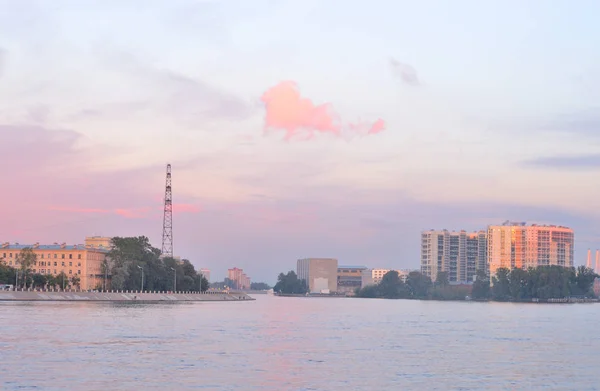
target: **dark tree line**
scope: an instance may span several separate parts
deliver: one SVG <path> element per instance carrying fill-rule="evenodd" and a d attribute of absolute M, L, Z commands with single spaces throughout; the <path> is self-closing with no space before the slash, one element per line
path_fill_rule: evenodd
<path fill-rule="evenodd" d="M 576 269 L 557 266 L 543 266 L 526 270 L 518 268 L 511 270 L 503 268 L 497 270 L 496 275 L 492 277 L 492 284 L 484 272 L 479 271 L 475 281 L 471 287 L 462 285 L 449 285 L 447 273 L 443 272 L 438 274 L 436 282 L 432 282 L 430 278 L 416 271 L 410 273 L 403 283 L 396 271 L 387 272 L 379 284 L 367 286 L 356 291 L 357 297 L 372 298 L 457 300 L 464 300 L 468 295 L 477 300 L 516 301 L 529 301 L 533 299 L 546 300 L 552 298 L 581 297 L 594 297 L 593 286 L 595 278 L 600 277 L 591 270 L 581 266 Z"/>
<path fill-rule="evenodd" d="M 141 290 L 142 270 L 144 274 L 144 283 L 143 290 L 156 291 L 173 291 L 175 287 L 177 291 L 206 291 L 209 286 L 207 279 L 197 272 L 189 260 L 184 259 L 180 262 L 170 257 L 161 257 L 160 250 L 151 246 L 147 237 L 116 237 L 112 239 L 113 248 L 109 252 L 103 266 L 103 273 L 108 267 L 109 285 L 112 290 Z"/>
<path fill-rule="evenodd" d="M 480 273 L 473 285 L 472 295 L 474 299 L 486 300 L 490 299 L 498 301 L 530 301 L 534 299 L 545 300 L 553 298 L 582 297 L 594 297 L 593 286 L 595 278 L 599 277 L 594 271 L 583 266 L 576 268 L 568 268 L 557 266 L 542 266 L 535 268 L 523 269 L 517 268 L 510 270 L 506 268 L 500 268 L 492 278 L 492 284 L 484 274 Z"/>
<path fill-rule="evenodd" d="M 280 273 L 278 277 L 278 281 L 273 288 L 274 292 L 282 293 L 287 294 L 304 294 L 308 292 L 308 287 L 304 279 L 299 279 L 297 275 L 294 271 L 290 271 L 286 274 Z"/>
<path fill-rule="evenodd" d="M 416 299 L 421 298 L 426 298 L 429 294 L 430 290 L 432 286 L 432 282 L 430 278 L 416 271 L 409 273 L 405 282 L 400 279 L 398 272 L 392 270 L 385 274 L 379 284 L 373 285 L 369 285 L 361 289 L 357 289 L 356 293 L 357 297 L 370 298 L 407 299 L 412 298 Z"/>

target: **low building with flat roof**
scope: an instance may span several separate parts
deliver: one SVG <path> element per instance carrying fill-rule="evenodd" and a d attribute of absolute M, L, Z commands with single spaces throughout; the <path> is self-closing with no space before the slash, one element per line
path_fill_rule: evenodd
<path fill-rule="evenodd" d="M 104 275 L 102 265 L 109 250 L 101 247 L 93 247 L 90 245 L 68 245 L 65 243 L 60 244 L 56 243 L 49 245 L 45 245 L 37 243 L 24 245 L 16 243 L 12 244 L 7 242 L 2 244 L 0 251 L 0 261 L 6 265 L 17 269 L 21 267 L 19 259 L 19 255 L 22 250 L 30 248 L 36 256 L 34 263 L 30 268 L 33 274 L 51 275 L 55 276 L 64 272 L 69 279 L 74 276 L 78 276 L 80 280 L 79 287 L 83 290 L 94 289 L 102 287 Z M 65 286 L 71 286 L 68 281 Z"/>
<path fill-rule="evenodd" d="M 365 266 L 338 266 L 337 279 L 337 292 L 342 293 L 348 295 L 353 295 L 357 288 L 361 289 L 362 281 L 362 272 L 367 269 Z"/>

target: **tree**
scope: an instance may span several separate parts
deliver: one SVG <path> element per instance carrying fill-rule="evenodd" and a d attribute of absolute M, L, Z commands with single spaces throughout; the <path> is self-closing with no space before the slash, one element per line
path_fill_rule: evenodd
<path fill-rule="evenodd" d="M 439 286 L 443 287 L 449 285 L 449 281 L 448 272 L 444 272 L 439 272 L 437 273 L 437 277 L 435 283 L 436 286 Z"/>
<path fill-rule="evenodd" d="M 254 282 L 250 284 L 250 289 L 253 290 L 267 290 L 271 289 L 271 286 L 263 282 Z"/>
<path fill-rule="evenodd" d="M 14 284 L 15 282 L 16 273 L 16 269 L 13 268 L 0 262 L 0 283 L 5 284 Z"/>
<path fill-rule="evenodd" d="M 298 279 L 297 275 L 294 271 L 290 271 L 286 274 L 282 273 L 279 274 L 277 284 L 273 287 L 274 291 L 286 294 L 304 294 L 308 292 L 308 288 L 305 280 Z"/>
<path fill-rule="evenodd" d="M 385 298 L 394 299 L 403 297 L 407 297 L 409 294 L 408 290 L 405 285 L 400 279 L 397 271 L 391 270 L 384 275 L 378 287 L 378 293 L 381 297 Z"/>
<path fill-rule="evenodd" d="M 36 265 L 37 256 L 30 247 L 25 247 L 27 248 L 22 249 L 18 255 L 16 261 L 20 268 L 21 276 L 23 276 L 23 288 L 27 288 L 27 280 L 30 275 L 31 271 L 31 266 Z"/>
<path fill-rule="evenodd" d="M 38 273 L 32 275 L 32 282 L 33 288 L 44 288 L 46 285 L 48 280 L 46 276 Z"/>
<path fill-rule="evenodd" d="M 492 278 L 492 294 L 495 300 L 500 301 L 506 301 L 511 298 L 510 291 L 510 285 L 509 276 L 510 270 L 507 268 L 499 268 L 496 272 L 496 276 Z"/>
<path fill-rule="evenodd" d="M 475 282 L 474 280 L 471 294 L 474 299 L 479 300 L 485 300 L 489 298 L 490 294 L 490 283 L 489 279 L 486 274 L 484 270 L 477 270 L 476 277 Z"/>
<path fill-rule="evenodd" d="M 428 296 L 432 283 L 430 277 L 426 276 L 421 273 L 417 271 L 414 271 L 409 273 L 407 277 L 407 284 L 410 297 L 415 298 L 424 298 Z"/>
<path fill-rule="evenodd" d="M 73 275 L 75 276 L 71 277 L 70 282 L 72 285 L 78 289 L 80 288 L 80 284 L 81 280 L 79 276 L 77 275 Z"/>

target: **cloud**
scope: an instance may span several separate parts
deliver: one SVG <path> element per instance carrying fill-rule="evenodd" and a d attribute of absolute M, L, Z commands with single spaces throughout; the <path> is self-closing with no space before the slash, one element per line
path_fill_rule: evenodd
<path fill-rule="evenodd" d="M 559 156 L 541 157 L 521 162 L 521 166 L 525 167 L 542 168 L 549 168 L 569 170 L 590 169 L 595 169 L 600 168 L 600 154 L 588 154 L 590 155 L 567 156 Z"/>
<path fill-rule="evenodd" d="M 136 97 L 129 101 L 101 105 L 100 110 L 96 107 L 87 108 L 76 114 L 84 117 L 90 114 L 94 117 L 101 115 L 111 115 L 114 111 L 119 116 L 141 111 L 151 112 L 158 110 L 191 126 L 198 126 L 198 121 L 219 120 L 232 120 L 236 121 L 246 119 L 254 113 L 255 107 L 240 97 L 210 83 L 175 70 L 155 67 L 143 62 L 135 54 L 100 45 L 95 47 L 95 53 L 101 65 L 108 69 L 128 76 L 126 81 L 136 92 Z"/>
<path fill-rule="evenodd" d="M 283 81 L 267 90 L 261 97 L 266 109 L 265 122 L 265 129 L 285 130 L 285 140 L 298 139 L 311 139 L 317 134 L 330 134 L 337 137 L 361 134 L 377 134 L 386 128 L 383 120 L 379 119 L 373 123 L 343 124 L 340 117 L 329 103 L 315 104 L 309 99 L 302 97 L 296 83 L 292 81 Z"/>
<path fill-rule="evenodd" d="M 162 195 L 164 191 L 164 165 L 150 165 L 139 168 L 99 169 L 103 163 L 119 157 L 120 150 L 103 148 L 75 131 L 67 130 L 52 130 L 38 126 L 0 125 L 0 163 L 3 167 L 3 181 L 0 187 L 4 206 L 2 213 L 4 224 L 0 226 L 0 236 L 6 240 L 37 241 L 70 241 L 79 242 L 85 236 L 103 231 L 107 235 L 152 235 L 161 230 L 162 208 Z M 194 199 L 181 193 L 177 195 L 178 204 L 174 204 L 174 212 L 182 216 L 199 212 Z M 13 232 L 21 232 L 25 237 L 15 238 Z"/>
<path fill-rule="evenodd" d="M 0 77 L 2 77 L 5 66 L 6 56 L 6 52 L 4 49 L 0 48 Z"/>
<path fill-rule="evenodd" d="M 577 135 L 589 137 L 600 137 L 600 107 L 593 107 L 568 114 L 564 114 L 556 117 L 538 126 L 541 130 L 565 133 L 569 135 Z"/>
<path fill-rule="evenodd" d="M 417 86 L 421 84 L 418 77 L 417 71 L 413 67 L 408 64 L 400 62 L 392 58 L 389 61 L 391 69 L 394 75 L 398 77 L 406 84 L 413 86 Z"/>

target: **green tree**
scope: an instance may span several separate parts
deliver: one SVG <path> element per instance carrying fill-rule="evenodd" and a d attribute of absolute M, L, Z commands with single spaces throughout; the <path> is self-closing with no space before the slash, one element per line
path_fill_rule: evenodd
<path fill-rule="evenodd" d="M 32 281 L 33 288 L 44 288 L 46 285 L 48 280 L 46 276 L 38 273 L 34 274 L 31 275 L 33 283 Z"/>
<path fill-rule="evenodd" d="M 12 267 L 5 265 L 1 262 L 0 263 L 0 283 L 5 284 L 15 284 L 16 271 L 17 270 Z"/>
<path fill-rule="evenodd" d="M 444 287 L 449 285 L 449 281 L 448 272 L 442 271 L 444 272 L 439 272 L 437 273 L 437 277 L 435 283 L 436 286 Z"/>
<path fill-rule="evenodd" d="M 425 298 L 427 297 L 432 286 L 432 282 L 430 278 L 417 271 L 414 271 L 409 273 L 406 284 L 407 284 L 410 297 L 415 298 Z"/>
<path fill-rule="evenodd" d="M 506 268 L 499 268 L 496 272 L 496 276 L 492 278 L 492 294 L 494 299 L 498 301 L 506 301 L 511 299 L 510 290 L 510 285 L 509 276 L 510 270 Z"/>
<path fill-rule="evenodd" d="M 298 277 L 294 271 L 290 271 L 286 274 L 282 273 L 279 274 L 277 284 L 273 287 L 274 291 L 286 294 L 304 294 L 309 291 L 305 280 L 298 279 Z"/>
<path fill-rule="evenodd" d="M 250 286 L 250 289 L 253 290 L 267 290 L 271 289 L 271 286 L 263 282 L 252 282 Z"/>
<path fill-rule="evenodd" d="M 391 270 L 384 275 L 378 287 L 378 293 L 380 297 L 392 299 L 403 298 L 407 297 L 410 294 L 405 284 L 400 280 L 399 275 L 397 271 Z"/>
<path fill-rule="evenodd" d="M 76 289 L 80 289 L 80 284 L 81 280 L 79 276 L 77 275 L 75 275 L 71 277 L 70 282 L 72 286 L 78 288 Z"/>
<path fill-rule="evenodd" d="M 473 284 L 472 289 L 471 295 L 474 299 L 479 300 L 484 300 L 489 299 L 490 295 L 490 283 L 489 279 L 486 274 L 484 270 L 478 270 L 476 274 L 476 278 Z"/>
<path fill-rule="evenodd" d="M 379 292 L 379 286 L 377 285 L 367 285 L 361 289 L 357 289 L 356 294 L 357 297 L 366 298 L 376 298 L 381 297 L 380 293 Z"/>
<path fill-rule="evenodd" d="M 36 264 L 37 256 L 30 247 L 25 247 L 27 248 L 22 249 L 18 255 L 16 261 L 20 268 L 20 272 L 22 277 L 23 284 L 23 288 L 27 288 L 27 282 L 30 278 L 31 271 L 31 267 Z"/>

